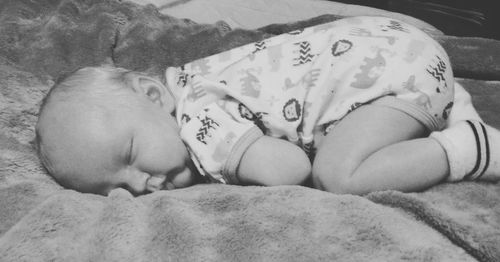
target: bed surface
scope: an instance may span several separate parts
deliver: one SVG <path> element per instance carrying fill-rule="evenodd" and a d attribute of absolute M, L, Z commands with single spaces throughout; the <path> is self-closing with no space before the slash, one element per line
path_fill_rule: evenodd
<path fill-rule="evenodd" d="M 336 195 L 301 186 L 249 187 L 210 184 L 134 197 L 125 190 L 115 190 L 107 197 L 65 190 L 52 180 L 41 167 L 33 147 L 34 128 L 41 100 L 58 76 L 83 66 L 109 64 L 145 72 L 160 78 L 166 66 L 177 65 L 277 34 L 363 12 L 393 16 L 393 13 L 331 3 L 328 15 L 317 17 L 322 12 L 287 16 L 281 20 L 266 20 L 265 24 L 245 25 L 246 30 L 233 27 L 243 22 L 231 17 L 233 28 L 218 21 L 226 17 L 225 12 L 240 12 L 223 8 L 229 6 L 226 0 L 214 1 L 210 7 L 224 15 L 206 20 L 194 20 L 198 15 L 209 8 L 206 1 L 157 1 L 159 7 L 112 0 L 73 1 L 69 0 L 12 1 L 0 0 L 0 261 L 454 261 L 500 261 L 500 184 L 480 183 L 459 183 L 438 185 L 424 192 L 407 194 L 393 191 L 376 192 L 366 196 Z M 432 33 L 449 52 L 458 82 L 473 94 L 473 101 L 483 118 L 495 127 L 500 128 L 500 42 L 489 39 L 446 36 L 428 24 L 409 18 L 418 26 Z M 293 11 L 305 2 L 326 3 L 322 1 L 287 1 Z M 193 11 L 192 16 L 181 16 L 181 9 Z M 189 20 L 166 16 L 169 11 Z M 263 4 L 270 1 L 254 1 Z"/>
<path fill-rule="evenodd" d="M 144 0 L 132 0 L 138 4 L 151 4 L 157 7 L 161 13 L 180 18 L 188 18 L 199 23 L 214 23 L 220 20 L 227 22 L 233 28 L 238 28 L 254 29 L 275 23 L 287 23 L 310 18 L 326 14 L 334 14 L 348 16 L 370 14 L 391 14 L 392 17 L 421 26 L 432 27 L 427 23 L 418 19 L 398 13 L 384 11 L 379 9 L 364 6 L 344 4 L 332 1 L 320 0 L 275 0 L 271 1 L 261 0 Z"/>

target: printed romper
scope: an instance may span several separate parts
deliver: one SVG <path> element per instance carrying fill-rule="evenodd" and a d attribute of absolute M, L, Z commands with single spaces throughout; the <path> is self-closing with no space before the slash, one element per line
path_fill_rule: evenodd
<path fill-rule="evenodd" d="M 168 68 L 166 72 L 167 84 L 177 98 L 177 120 L 181 128 L 181 136 L 187 146 L 196 165 L 201 173 L 211 180 L 226 183 L 238 183 L 235 174 L 240 160 L 245 151 L 255 140 L 264 135 L 285 139 L 302 147 L 309 156 L 313 159 L 315 147 L 334 125 L 347 114 L 361 105 L 368 103 L 390 107 L 404 112 L 418 120 L 431 131 L 443 129 L 452 106 L 454 81 L 448 56 L 438 43 L 417 28 L 396 20 L 380 17 L 354 17 L 295 31 L 250 44 L 192 62 L 178 68 Z"/>

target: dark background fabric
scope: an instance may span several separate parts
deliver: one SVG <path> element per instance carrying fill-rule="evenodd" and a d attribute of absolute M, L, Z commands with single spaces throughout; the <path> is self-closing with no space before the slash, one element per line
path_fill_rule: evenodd
<path fill-rule="evenodd" d="M 405 14 L 421 19 L 435 26 L 447 34 L 455 36 L 471 36 L 489 38 L 500 40 L 500 30 L 497 29 L 500 22 L 500 18 L 497 13 L 498 7 L 498 1 L 494 0 L 398 0 L 340 0 L 335 2 L 368 6 Z"/>

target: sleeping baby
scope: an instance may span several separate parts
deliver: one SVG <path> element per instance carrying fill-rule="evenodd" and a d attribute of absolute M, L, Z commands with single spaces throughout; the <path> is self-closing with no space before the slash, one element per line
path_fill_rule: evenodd
<path fill-rule="evenodd" d="M 450 61 L 443 48 L 429 36 L 415 27 L 393 19 L 378 17 L 353 17 L 311 27 L 277 36 L 194 61 L 180 67 L 167 68 L 164 82 L 141 73 L 113 67 L 91 67 L 80 69 L 58 82 L 44 99 L 36 129 L 39 156 L 47 170 L 62 186 L 80 191 L 106 195 L 115 188 L 124 188 L 136 195 L 167 189 L 183 188 L 199 182 L 208 182 L 247 185 L 300 185 L 310 181 L 315 188 L 335 193 L 364 194 L 375 191 L 393 189 L 407 192 L 423 190 L 443 181 L 478 180 L 498 181 L 500 177 L 499 152 L 500 132 L 482 122 L 470 104 L 457 102 L 457 98 L 471 99 L 463 89 L 456 90 Z M 450 122 L 452 113 L 468 111 L 457 119 Z"/>

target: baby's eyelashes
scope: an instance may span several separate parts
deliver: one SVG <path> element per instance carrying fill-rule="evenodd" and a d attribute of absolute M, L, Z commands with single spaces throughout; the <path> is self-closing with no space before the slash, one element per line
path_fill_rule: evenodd
<path fill-rule="evenodd" d="M 125 160 L 128 165 L 131 165 L 135 159 L 133 150 L 134 148 L 134 137 L 133 137 L 130 139 L 129 146 L 125 159 Z"/>

